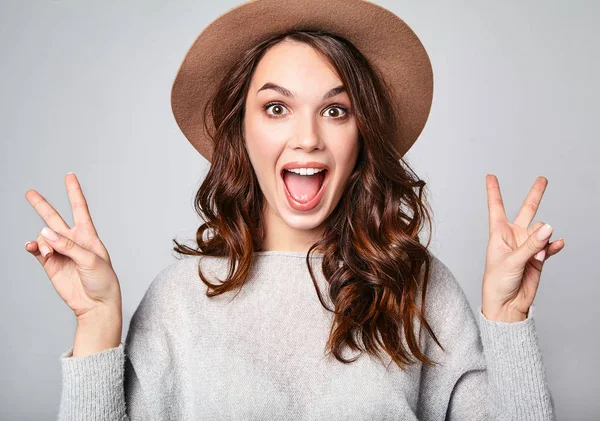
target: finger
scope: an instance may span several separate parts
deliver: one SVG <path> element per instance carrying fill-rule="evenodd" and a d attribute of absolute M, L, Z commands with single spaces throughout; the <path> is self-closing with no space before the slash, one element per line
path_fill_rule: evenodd
<path fill-rule="evenodd" d="M 544 224 L 533 232 L 521 246 L 514 251 L 511 257 L 518 266 L 524 267 L 530 259 L 547 246 L 550 237 L 553 231 L 553 227 L 548 224 Z"/>
<path fill-rule="evenodd" d="M 26 250 L 34 256 L 40 263 L 43 267 L 47 259 L 47 258 L 43 257 L 40 251 L 39 250 L 38 242 L 36 241 L 28 241 L 25 246 Z"/>
<path fill-rule="evenodd" d="M 30 189 L 25 194 L 25 196 L 28 201 L 34 208 L 47 225 L 57 232 L 67 232 L 70 228 L 68 225 L 56 210 L 48 203 L 44 197 L 39 194 L 36 190 Z"/>
<path fill-rule="evenodd" d="M 555 254 L 561 251 L 564 247 L 565 243 L 563 238 L 559 239 L 549 243 L 543 249 L 545 252 L 542 259 L 542 250 L 534 255 L 537 260 L 543 262 Z M 538 259 L 539 256 L 542 260 Z"/>
<path fill-rule="evenodd" d="M 80 184 L 77 177 L 74 173 L 68 173 L 65 177 L 65 183 L 71 205 L 74 221 L 74 225 L 84 225 L 89 227 L 93 233 L 97 235 L 95 228 L 92 221 L 87 202 L 85 198 Z"/>
<path fill-rule="evenodd" d="M 548 180 L 542 176 L 538 176 L 521 207 L 517 216 L 514 221 L 515 224 L 524 228 L 528 227 L 538 211 L 540 203 L 548 183 Z"/>
<path fill-rule="evenodd" d="M 546 259 L 547 259 L 548 246 L 547 244 L 544 248 L 534 255 L 534 259 L 535 259 L 542 264 L 543 264 Z"/>
<path fill-rule="evenodd" d="M 25 248 L 28 252 L 37 257 L 37 256 L 41 256 L 38 245 L 38 242 L 34 240 L 35 241 L 29 241 L 25 243 Z"/>
<path fill-rule="evenodd" d="M 43 267 L 45 267 L 45 264 L 49 258 L 54 254 L 52 253 L 47 256 L 49 257 L 44 257 L 41 252 L 40 249 L 39 241 L 31 241 L 27 243 L 26 244 L 26 250 L 32 254 L 38 261 L 42 266 Z M 43 238 L 38 232 L 38 239 L 43 239 Z"/>
<path fill-rule="evenodd" d="M 534 225 L 529 226 L 527 230 L 528 236 L 530 235 L 544 225 L 544 223 L 540 221 L 538 221 L 533 224 Z"/>
<path fill-rule="evenodd" d="M 506 221 L 506 217 L 502 198 L 498 181 L 495 175 L 489 174 L 486 177 L 486 185 L 488 202 L 490 232 L 496 231 L 496 226 Z"/>
<path fill-rule="evenodd" d="M 42 265 L 43 267 L 43 260 L 42 262 L 43 257 L 42 257 L 37 244 L 37 241 L 27 241 L 25 245 L 25 249 L 37 259 Z"/>
<path fill-rule="evenodd" d="M 550 243 L 548 247 L 547 246 L 546 260 L 550 257 L 559 252 L 564 248 L 565 244 L 564 239 L 561 238 L 561 239 L 553 241 L 554 242 Z"/>
<path fill-rule="evenodd" d="M 84 268 L 90 268 L 95 260 L 97 256 L 79 245 L 69 238 L 59 233 L 55 232 L 48 227 L 44 227 L 41 232 L 45 240 L 54 250 L 63 255 L 67 256 L 73 260 L 77 266 Z"/>
<path fill-rule="evenodd" d="M 37 237 L 38 249 L 38 250 L 41 256 L 46 259 L 51 256 L 51 254 L 55 251 L 42 235 L 41 230 Z"/>

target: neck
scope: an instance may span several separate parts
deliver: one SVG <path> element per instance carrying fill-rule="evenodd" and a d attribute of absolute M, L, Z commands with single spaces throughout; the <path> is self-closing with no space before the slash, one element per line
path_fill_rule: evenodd
<path fill-rule="evenodd" d="M 263 241 L 263 251 L 281 251 L 288 252 L 307 253 L 309 249 L 316 241 L 322 237 L 325 227 L 325 223 L 313 228 L 291 227 L 279 216 L 268 210 L 265 214 L 265 237 Z"/>

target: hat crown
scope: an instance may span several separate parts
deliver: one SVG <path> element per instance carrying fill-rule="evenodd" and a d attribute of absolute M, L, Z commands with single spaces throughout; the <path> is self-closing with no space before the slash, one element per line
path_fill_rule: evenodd
<path fill-rule="evenodd" d="M 210 117 L 205 128 L 203 117 L 204 110 L 224 74 L 239 61 L 245 52 L 259 43 L 272 36 L 299 29 L 325 31 L 344 38 L 352 43 L 381 74 L 390 90 L 398 122 L 397 147 L 403 156 L 413 144 L 422 131 L 428 118 L 433 98 L 433 72 L 427 52 L 417 36 L 405 22 L 392 12 L 376 4 L 363 0 L 260 0 L 254 0 L 239 5 L 222 14 L 214 20 L 200 33 L 187 52 L 175 77 L 171 92 L 171 105 L 176 122 L 193 147 L 210 162 L 212 158 L 212 142 L 206 130 L 213 130 Z"/>

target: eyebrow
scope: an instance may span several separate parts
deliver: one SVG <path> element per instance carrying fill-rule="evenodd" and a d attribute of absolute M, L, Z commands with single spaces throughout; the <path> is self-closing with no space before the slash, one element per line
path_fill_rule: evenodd
<path fill-rule="evenodd" d="M 257 92 L 257 93 L 263 90 L 271 89 L 283 95 L 294 99 L 294 95 L 287 89 L 283 87 L 273 83 L 267 81 Z M 342 85 L 335 87 L 330 90 L 323 96 L 323 100 L 326 100 L 339 94 L 346 91 L 345 87 Z"/>

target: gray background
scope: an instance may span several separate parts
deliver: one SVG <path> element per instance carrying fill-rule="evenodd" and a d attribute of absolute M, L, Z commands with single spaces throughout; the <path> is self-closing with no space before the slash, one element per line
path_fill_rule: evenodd
<path fill-rule="evenodd" d="M 125 336 L 129 320 L 154 276 L 173 260 L 171 239 L 192 239 L 199 222 L 191 203 L 208 164 L 183 137 L 172 116 L 169 99 L 171 83 L 186 50 L 205 25 L 240 2 L 176 1 L 2 1 L 0 5 L 0 84 L 2 224 L 1 261 L 3 292 L 0 297 L 1 338 L 0 359 L 0 418 L 4 420 L 48 420 L 56 417 L 61 389 L 60 354 L 72 345 L 76 318 L 57 294 L 38 261 L 25 250 L 24 242 L 34 239 L 45 224 L 23 196 L 31 187 L 41 193 L 71 225 L 72 217 L 63 177 L 70 170 L 78 175 L 99 233 L 109 251 L 122 286 Z M 546 263 L 536 298 L 536 324 L 551 389 L 560 420 L 598 420 L 599 329 L 597 247 L 598 177 L 595 166 L 598 144 L 600 44 L 598 3 L 579 1 L 377 1 L 410 24 L 428 50 L 435 69 L 435 96 L 426 130 L 406 157 L 430 188 L 435 218 L 433 252 L 449 266 L 463 287 L 475 311 L 481 300 L 481 285 L 488 235 L 488 220 L 485 183 L 486 172 L 498 175 L 508 217 L 512 221 L 537 175 L 544 175 L 550 181 L 536 219 L 556 227 L 552 239 L 565 238 L 566 247 Z"/>

